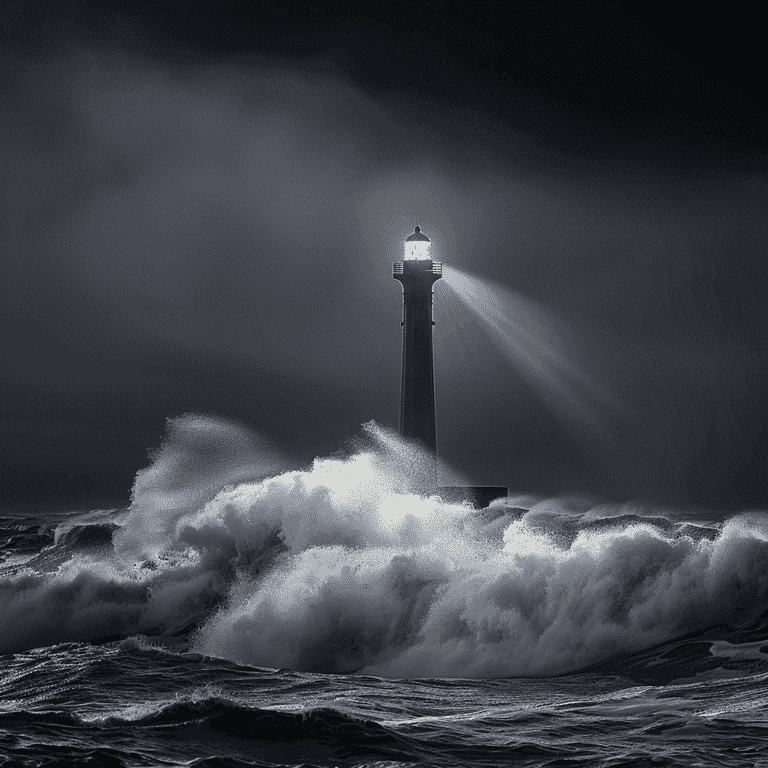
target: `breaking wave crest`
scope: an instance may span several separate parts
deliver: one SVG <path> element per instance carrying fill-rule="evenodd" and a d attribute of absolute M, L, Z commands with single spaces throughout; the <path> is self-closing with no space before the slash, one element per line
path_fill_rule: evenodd
<path fill-rule="evenodd" d="M 56 643 L 142 635 L 185 637 L 190 650 L 243 664 L 317 672 L 354 672 L 393 677 L 496 677 L 563 674 L 719 624 L 734 625 L 757 617 L 768 605 L 768 514 L 761 512 L 744 513 L 716 523 L 677 511 L 635 504 L 603 504 L 581 498 L 531 499 L 524 510 L 497 502 L 480 512 L 422 493 L 429 463 L 415 450 L 375 424 L 365 425 L 366 437 L 349 455 L 317 460 L 308 469 L 280 471 L 280 459 L 246 429 L 211 417 L 185 416 L 170 422 L 168 437 L 150 466 L 137 475 L 130 507 L 98 522 L 71 521 L 57 531 L 55 543 L 27 562 L 0 572 L 0 601 L 3 623 L 0 651 L 6 653 Z"/>

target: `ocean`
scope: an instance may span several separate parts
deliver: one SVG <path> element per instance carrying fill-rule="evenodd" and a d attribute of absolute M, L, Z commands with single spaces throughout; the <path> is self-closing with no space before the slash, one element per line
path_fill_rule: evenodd
<path fill-rule="evenodd" d="M 550 499 L 524 495 L 494 501 L 484 510 L 449 503 L 422 490 L 425 470 L 418 454 L 385 430 L 369 424 L 366 441 L 302 469 L 290 469 L 242 428 L 212 417 L 188 416 L 171 421 L 166 441 L 134 483 L 130 503 L 119 508 L 30 511 L 6 509 L 0 520 L 0 766 L 549 766 L 768 766 L 768 512 L 722 513 L 668 509 L 646 502 L 612 503 L 573 494 Z"/>

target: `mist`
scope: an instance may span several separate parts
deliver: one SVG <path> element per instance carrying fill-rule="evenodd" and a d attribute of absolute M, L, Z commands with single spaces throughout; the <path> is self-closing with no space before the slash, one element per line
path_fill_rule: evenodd
<path fill-rule="evenodd" d="M 18 46 L 6 56 L 2 87 L 3 261 L 6 273 L 0 291 L 5 326 L 3 428 L 7 502 L 127 495 L 134 475 L 161 440 L 165 419 L 191 411 L 248 423 L 297 465 L 331 453 L 370 419 L 394 426 L 398 404 L 401 298 L 389 270 L 416 222 L 433 241 L 434 258 L 503 289 L 559 321 L 558 333 L 574 342 L 613 405 L 600 414 L 601 429 L 584 432 L 591 417 L 551 409 L 521 370 L 490 340 L 472 309 L 450 310 L 444 284 L 436 285 L 435 355 L 439 453 L 471 480 L 542 494 L 582 491 L 615 499 L 647 498 L 672 504 L 733 509 L 764 504 L 764 304 L 762 300 L 766 174 L 761 159 L 740 147 L 698 134 L 693 123 L 634 114 L 637 131 L 607 110 L 582 109 L 513 82 L 496 88 L 496 103 L 468 89 L 447 95 L 428 86 L 366 74 L 353 54 L 337 43 L 309 52 L 233 50 L 215 55 L 174 43 L 153 44 L 143 27 L 97 35 L 72 18 L 54 46 Z"/>

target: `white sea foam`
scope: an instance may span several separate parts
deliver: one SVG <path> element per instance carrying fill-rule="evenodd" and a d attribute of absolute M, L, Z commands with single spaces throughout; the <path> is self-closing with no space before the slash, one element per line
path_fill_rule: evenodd
<path fill-rule="evenodd" d="M 762 611 L 768 602 L 768 514 L 752 511 L 705 527 L 688 525 L 681 512 L 593 502 L 583 498 L 534 500 L 524 515 L 497 505 L 483 513 L 421 493 L 430 464 L 419 453 L 376 425 L 367 424 L 365 440 L 345 457 L 318 459 L 307 469 L 274 472 L 275 456 L 246 429 L 210 418 L 184 417 L 171 423 L 167 440 L 149 468 L 138 475 L 130 508 L 110 550 L 76 550 L 49 572 L 9 570 L 0 581 L 4 651 L 115 635 L 168 634 L 195 625 L 194 651 L 256 666 L 403 677 L 490 677 L 559 674 L 721 622 L 731 623 Z"/>

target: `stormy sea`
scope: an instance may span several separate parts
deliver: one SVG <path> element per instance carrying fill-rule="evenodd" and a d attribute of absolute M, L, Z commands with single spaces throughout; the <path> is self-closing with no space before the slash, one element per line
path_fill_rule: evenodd
<path fill-rule="evenodd" d="M 643 502 L 609 503 L 573 494 L 556 498 L 511 495 L 482 509 L 447 502 L 423 488 L 430 467 L 416 451 L 373 423 L 346 449 L 301 469 L 292 468 L 248 430 L 212 417 L 187 415 L 170 421 L 165 441 L 134 481 L 129 504 L 113 509 L 4 510 L 0 526 L 0 654 L 0 766 L 217 766 L 768 766 L 768 513 L 761 511 L 723 513 L 677 510 Z"/>

